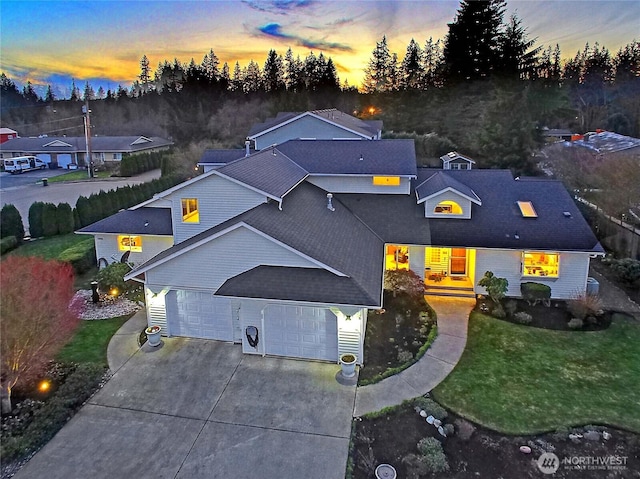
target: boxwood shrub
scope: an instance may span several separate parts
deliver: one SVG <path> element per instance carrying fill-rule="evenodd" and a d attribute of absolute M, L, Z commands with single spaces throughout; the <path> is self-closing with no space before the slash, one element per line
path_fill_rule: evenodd
<path fill-rule="evenodd" d="M 550 304 L 551 292 L 550 286 L 544 284 L 533 282 L 525 282 L 520 284 L 521 295 L 528 303 L 534 305 L 542 301 L 547 307 Z"/>
<path fill-rule="evenodd" d="M 93 241 L 84 241 L 73 246 L 63 251 L 60 255 L 58 260 L 67 262 L 71 264 L 76 274 L 81 274 L 91 269 L 97 262 L 95 250 Z"/>

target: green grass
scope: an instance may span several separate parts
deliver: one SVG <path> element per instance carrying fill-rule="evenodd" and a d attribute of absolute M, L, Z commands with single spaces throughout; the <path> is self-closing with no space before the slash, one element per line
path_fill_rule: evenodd
<path fill-rule="evenodd" d="M 531 434 L 566 427 L 589 424 L 607 424 L 638 432 L 640 427 L 640 324 L 617 316 L 608 330 L 594 332 L 576 332 L 554 331 L 512 324 L 473 312 L 470 317 L 467 347 L 454 371 L 434 391 L 434 397 L 444 406 L 469 419 L 501 432 L 511 434 Z"/>
<path fill-rule="evenodd" d="M 71 232 L 70 234 L 57 236 L 49 238 L 44 238 L 30 241 L 25 243 L 16 249 L 6 255 L 32 256 L 40 257 L 44 259 L 57 259 L 62 252 L 71 247 L 84 242 L 94 242 L 93 236 L 89 235 L 77 235 Z"/>
<path fill-rule="evenodd" d="M 60 351 L 56 357 L 56 361 L 63 362 L 89 363 L 108 366 L 107 357 L 107 350 L 108 344 L 111 338 L 115 333 L 133 314 L 102 320 L 86 321 L 82 321 L 73 338 Z"/>
<path fill-rule="evenodd" d="M 51 183 L 69 181 L 89 180 L 87 171 L 83 169 L 84 170 L 76 170 L 60 175 L 54 177 L 48 178 L 48 182 Z M 94 174 L 95 179 L 109 178 L 111 176 L 111 172 L 107 171 L 99 171 Z"/>

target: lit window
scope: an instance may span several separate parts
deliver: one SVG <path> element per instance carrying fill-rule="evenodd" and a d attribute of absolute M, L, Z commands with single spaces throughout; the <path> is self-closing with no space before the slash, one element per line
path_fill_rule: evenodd
<path fill-rule="evenodd" d="M 528 218 L 535 218 L 538 216 L 531 202 L 529 201 L 518 201 L 517 203 L 519 207 L 521 213 L 523 217 Z"/>
<path fill-rule="evenodd" d="M 373 176 L 373 185 L 380 186 L 400 186 L 400 177 L 396 176 Z"/>
<path fill-rule="evenodd" d="M 135 236 L 119 235 L 118 238 L 118 249 L 121 251 L 142 252 L 142 240 L 141 236 Z"/>
<path fill-rule="evenodd" d="M 391 245 L 387 245 L 386 250 L 386 270 L 409 270 L 409 253 L 408 246 Z"/>
<path fill-rule="evenodd" d="M 559 277 L 559 253 L 550 253 L 530 251 L 525 251 L 523 254 L 523 276 L 542 277 Z"/>
<path fill-rule="evenodd" d="M 182 221 L 186 223 L 199 223 L 198 200 L 194 198 L 189 198 L 185 199 L 181 199 L 182 211 Z"/>
<path fill-rule="evenodd" d="M 463 212 L 461 206 L 457 203 L 453 201 L 447 200 L 438 203 L 434 209 L 434 213 L 443 214 L 461 215 Z"/>

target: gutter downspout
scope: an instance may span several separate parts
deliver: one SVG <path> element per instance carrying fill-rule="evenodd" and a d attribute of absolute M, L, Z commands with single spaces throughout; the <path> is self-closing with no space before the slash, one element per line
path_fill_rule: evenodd
<path fill-rule="evenodd" d="M 262 350 L 262 357 L 266 357 L 266 338 L 264 325 L 265 325 L 264 311 L 268 306 L 267 304 L 261 311 L 261 326 L 263 339 L 262 337 L 263 345 Z"/>

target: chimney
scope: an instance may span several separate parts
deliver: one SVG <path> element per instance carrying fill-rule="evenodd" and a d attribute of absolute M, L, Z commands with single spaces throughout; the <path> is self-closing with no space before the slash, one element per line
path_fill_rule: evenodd
<path fill-rule="evenodd" d="M 335 211 L 335 209 L 332 204 L 332 200 L 333 196 L 331 193 L 327 193 L 327 209 L 329 209 L 331 211 Z"/>
<path fill-rule="evenodd" d="M 250 140 L 247 138 L 245 142 L 245 157 L 249 156 L 250 154 Z"/>

